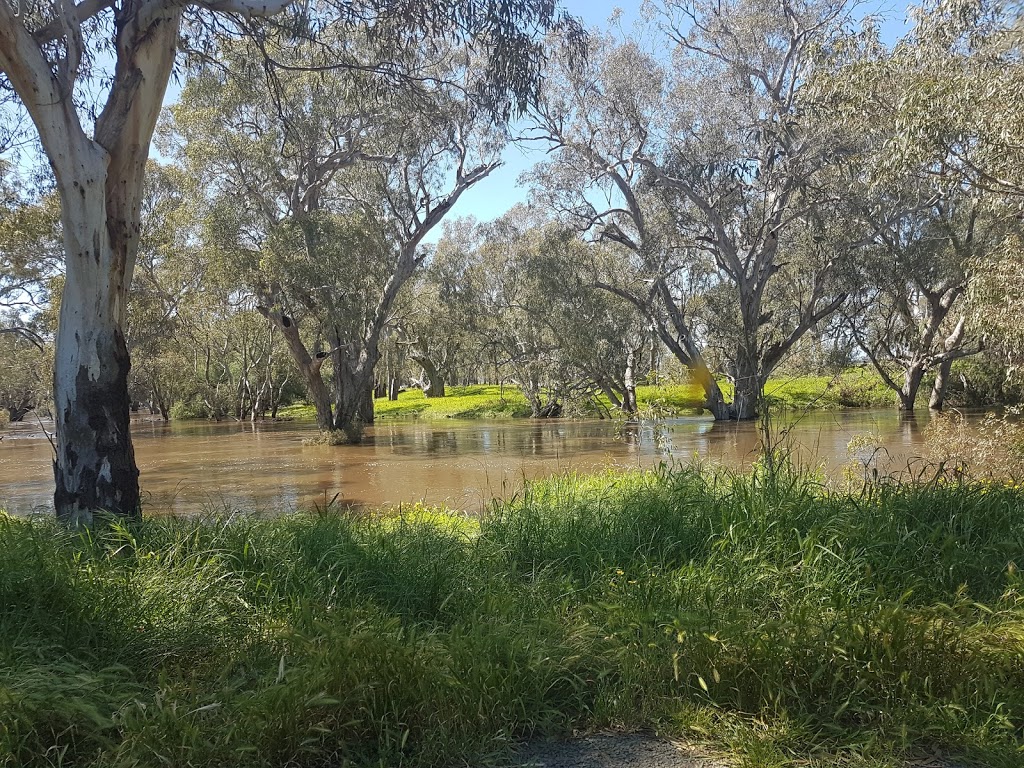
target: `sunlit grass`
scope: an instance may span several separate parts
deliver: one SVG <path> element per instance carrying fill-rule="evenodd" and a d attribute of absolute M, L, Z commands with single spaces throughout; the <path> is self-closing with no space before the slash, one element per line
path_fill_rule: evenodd
<path fill-rule="evenodd" d="M 870 407 L 893 407 L 896 403 L 896 395 L 882 380 L 874 370 L 866 368 L 852 368 L 833 375 L 781 376 L 769 380 L 765 388 L 765 397 L 770 406 L 789 410 Z"/>
<path fill-rule="evenodd" d="M 526 399 L 518 387 L 508 385 L 503 387 L 495 385 L 472 385 L 468 386 L 451 386 L 446 388 L 446 396 L 442 398 L 426 398 L 422 390 L 414 389 L 401 392 L 397 401 L 390 401 L 384 398 L 375 400 L 375 413 L 380 419 L 404 416 L 426 416 L 432 418 L 509 418 L 529 416 L 530 409 Z"/>
<path fill-rule="evenodd" d="M 400 393 L 397 401 L 380 398 L 375 401 L 375 415 L 381 419 L 405 418 L 440 419 L 517 418 L 530 416 L 530 408 L 520 389 L 513 385 L 448 386 L 444 398 L 426 398 L 421 390 L 411 389 Z M 771 407 L 782 409 L 832 409 L 850 407 L 892 406 L 895 398 L 875 373 L 861 368 L 855 368 L 833 376 L 781 376 L 771 380 L 766 387 L 766 398 Z M 703 413 L 704 393 L 697 384 L 688 383 L 658 386 L 642 385 L 636 389 L 641 411 L 662 416 L 677 416 Z M 278 415 L 284 418 L 312 419 L 315 415 L 311 406 L 300 404 L 282 408 Z M 599 409 L 593 413 L 606 415 L 614 411 L 605 395 L 598 395 Z M 727 399 L 733 395 L 731 385 L 723 380 L 720 384 Z"/>
<path fill-rule="evenodd" d="M 856 496 L 826 490 L 810 476 L 764 472 L 746 476 L 692 470 L 557 478 L 537 484 L 478 520 L 426 507 L 360 517 L 332 511 L 259 520 L 155 520 L 76 535 L 48 522 L 0 517 L 0 766 L 474 765 L 503 754 L 516 739 L 612 727 L 642 727 L 704 741 L 757 765 L 834 764 L 840 758 L 883 766 L 936 750 L 961 754 L 990 766 L 1020 766 L 1024 723 L 1024 600 L 1019 566 L 1024 559 L 1024 493 L 1001 485 L 880 486 Z"/>
<path fill-rule="evenodd" d="M 382 419 L 412 417 L 443 419 L 454 418 L 512 418 L 529 416 L 530 408 L 520 389 L 514 386 L 482 385 L 472 385 L 463 387 L 451 386 L 446 388 L 446 397 L 428 399 L 420 389 L 412 389 L 401 392 L 397 401 L 391 401 L 386 398 L 377 398 L 374 403 L 375 417 Z M 314 412 L 311 406 L 301 404 L 282 408 L 278 415 L 285 418 L 314 418 Z"/>

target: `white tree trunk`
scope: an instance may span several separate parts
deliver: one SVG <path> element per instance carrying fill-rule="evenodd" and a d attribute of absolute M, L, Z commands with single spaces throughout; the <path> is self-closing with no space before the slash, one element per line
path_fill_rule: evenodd
<path fill-rule="evenodd" d="M 127 290 L 125 254 L 114 252 L 108 228 L 105 152 L 94 146 L 93 156 L 81 159 L 70 194 L 62 194 L 62 215 L 66 260 L 66 274 L 57 332 L 54 383 L 57 453 L 54 468 L 56 486 L 55 505 L 58 516 L 77 524 L 88 524 L 97 510 L 125 516 L 138 516 L 140 503 L 138 476 L 129 428 L 127 380 L 130 365 L 122 325 Z"/>

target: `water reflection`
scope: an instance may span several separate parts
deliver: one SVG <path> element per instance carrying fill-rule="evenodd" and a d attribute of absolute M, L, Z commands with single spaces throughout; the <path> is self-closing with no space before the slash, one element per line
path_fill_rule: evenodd
<path fill-rule="evenodd" d="M 733 466 L 746 466 L 756 458 L 761 439 L 756 424 L 719 423 L 693 416 L 660 423 L 623 424 L 607 421 L 549 421 L 397 422 L 380 424 L 370 430 L 361 446 L 307 446 L 302 443 L 314 430 L 313 424 L 163 423 L 144 420 L 132 425 L 147 508 L 159 513 L 230 509 L 263 512 L 326 505 L 337 495 L 337 503 L 374 506 L 422 502 L 478 511 L 494 497 L 506 497 L 521 490 L 525 480 L 564 471 L 653 466 L 662 461 L 717 461 Z M 835 471 L 850 460 L 846 447 L 856 435 L 871 435 L 897 466 L 921 454 L 925 418 L 902 418 L 894 411 L 819 412 L 777 426 L 775 434 L 784 435 L 798 461 Z M 38 430 L 25 425 L 10 432 L 0 444 L 0 505 L 16 513 L 50 509 L 52 489 L 51 447 Z"/>

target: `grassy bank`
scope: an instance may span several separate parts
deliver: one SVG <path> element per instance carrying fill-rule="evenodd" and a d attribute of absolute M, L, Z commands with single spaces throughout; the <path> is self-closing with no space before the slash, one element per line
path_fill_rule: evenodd
<path fill-rule="evenodd" d="M 382 398 L 375 400 L 375 413 L 378 418 L 474 419 L 479 418 L 521 418 L 530 416 L 529 404 L 517 386 L 510 385 L 448 386 L 446 398 L 427 399 L 421 390 L 410 390 L 400 393 L 397 402 Z M 895 403 L 894 396 L 877 375 L 864 369 L 852 369 L 835 376 L 784 377 L 770 380 L 766 388 L 766 398 L 773 407 L 783 409 L 831 409 L 849 407 L 888 407 Z M 638 402 L 643 411 L 666 416 L 700 413 L 703 409 L 704 395 L 700 387 L 694 384 L 642 386 L 637 388 Z M 279 415 L 286 418 L 314 418 L 312 406 L 296 405 L 283 408 Z M 610 410 L 610 404 L 603 395 L 597 400 L 605 411 Z M 731 398 L 731 387 L 723 381 L 726 396 Z"/>
<path fill-rule="evenodd" d="M 723 475 L 690 471 L 552 480 L 477 521 L 424 510 L 365 518 L 293 515 L 271 520 L 153 520 L 88 536 L 68 533 L 49 523 L 0 518 L 0 765 L 150 766 L 439 766 L 501 761 L 514 740 L 606 727 L 651 727 L 729 751 L 752 766 L 811 765 L 896 765 L 904 757 L 940 750 L 1008 768 L 1024 761 L 1024 601 L 1018 567 L 1024 560 L 1024 495 L 1004 487 L 881 488 L 862 498 L 826 492 L 808 478 Z"/>

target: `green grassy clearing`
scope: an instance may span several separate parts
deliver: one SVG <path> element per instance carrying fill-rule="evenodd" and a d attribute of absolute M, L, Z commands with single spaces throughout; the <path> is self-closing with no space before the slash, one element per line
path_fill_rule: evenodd
<path fill-rule="evenodd" d="M 463 387 L 447 386 L 447 397 L 428 399 L 420 389 L 411 389 L 400 393 L 398 401 L 390 401 L 386 398 L 375 399 L 375 416 L 382 419 L 409 417 L 438 418 L 507 418 L 528 417 L 530 413 L 529 405 L 519 389 L 513 386 L 500 387 L 496 385 L 473 385 Z M 279 416 L 286 418 L 314 418 L 314 412 L 311 406 L 300 404 L 280 409 Z"/>
<path fill-rule="evenodd" d="M 530 410 L 526 400 L 517 386 L 474 385 L 448 387 L 446 397 L 429 399 L 418 389 L 403 391 L 396 402 L 381 398 L 375 401 L 375 415 L 381 419 L 407 418 L 446 419 L 506 418 L 529 417 Z M 890 406 L 894 404 L 894 396 L 874 373 L 861 369 L 853 369 L 834 377 L 824 376 L 785 377 L 771 380 L 766 388 L 766 396 L 773 407 L 781 409 L 813 409 L 853 407 Z M 687 415 L 701 412 L 704 394 L 695 383 L 663 386 L 638 386 L 637 393 L 641 409 L 662 415 Z M 312 419 L 314 414 L 311 406 L 300 404 L 282 408 L 278 415 L 284 418 Z M 602 395 L 598 399 L 603 408 L 610 409 L 608 400 Z M 731 398 L 731 389 L 727 382 L 722 383 L 726 396 Z"/>
<path fill-rule="evenodd" d="M 711 744 L 751 766 L 817 765 L 896 766 L 904 757 L 940 750 L 1000 768 L 1024 762 L 1024 599 L 1018 567 L 1024 558 L 1024 492 L 1005 486 L 876 487 L 862 496 L 831 492 L 806 475 L 739 475 L 695 470 L 551 479 L 477 521 L 422 508 L 359 518 L 329 512 L 264 520 L 153 520 L 76 535 L 51 523 L 0 517 L 0 766 L 473 766 L 504 759 L 513 741 L 592 729 L 646 727 Z"/>

